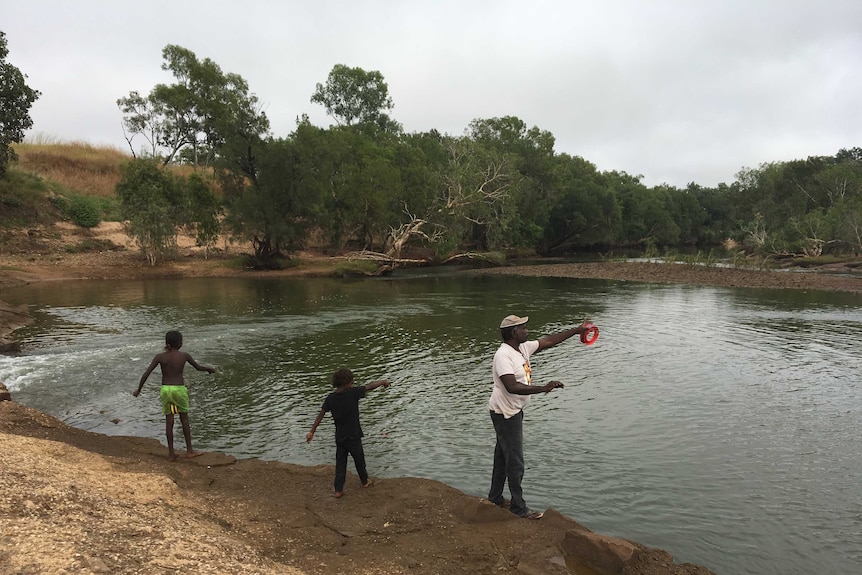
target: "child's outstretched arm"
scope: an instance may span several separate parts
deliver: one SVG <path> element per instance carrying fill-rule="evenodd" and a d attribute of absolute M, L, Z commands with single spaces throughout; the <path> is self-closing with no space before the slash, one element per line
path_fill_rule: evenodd
<path fill-rule="evenodd" d="M 306 438 L 306 442 L 311 442 L 314 436 L 315 431 L 321 422 L 325 414 L 325 410 L 321 410 L 317 416 L 312 426 L 311 430 L 307 433 Z"/>
<path fill-rule="evenodd" d="M 215 368 L 200 365 L 193 359 L 191 355 L 187 353 L 186 356 L 186 361 L 194 368 L 199 371 L 206 371 L 211 374 L 216 372 Z"/>
<path fill-rule="evenodd" d="M 387 380 L 379 380 L 366 384 L 365 387 L 366 391 L 370 391 L 382 386 L 383 387 L 388 387 L 392 384 Z"/>
<path fill-rule="evenodd" d="M 138 397 L 147 379 L 151 373 L 159 363 L 159 357 L 157 354 L 153 359 L 147 369 L 142 376 L 140 380 L 138 388 L 134 391 L 132 393 L 133 396 Z"/>

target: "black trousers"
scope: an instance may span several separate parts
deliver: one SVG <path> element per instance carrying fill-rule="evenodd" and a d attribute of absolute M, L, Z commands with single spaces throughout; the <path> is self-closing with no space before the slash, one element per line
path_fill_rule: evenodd
<path fill-rule="evenodd" d="M 368 476 L 361 437 L 352 437 L 336 443 L 336 469 L 334 485 L 335 492 L 343 492 L 346 479 L 348 455 L 352 456 L 357 473 L 364 486 L 368 481 Z"/>

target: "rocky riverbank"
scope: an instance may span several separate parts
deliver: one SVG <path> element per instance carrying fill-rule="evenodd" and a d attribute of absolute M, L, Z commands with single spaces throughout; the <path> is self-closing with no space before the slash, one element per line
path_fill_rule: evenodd
<path fill-rule="evenodd" d="M 376 479 L 373 488 L 362 488 L 355 475 L 349 475 L 345 496 L 337 500 L 331 496 L 332 466 L 305 467 L 270 461 L 240 460 L 216 452 L 169 463 L 164 446 L 152 439 L 106 436 L 72 428 L 50 416 L 9 400 L 0 402 L 0 490 L 4 495 L 0 500 L 0 573 L 31 575 L 54 573 L 166 574 L 170 573 L 281 574 L 544 574 L 708 575 L 713 572 L 701 566 L 675 563 L 671 554 L 622 539 L 601 535 L 550 509 L 540 521 L 521 520 L 506 510 L 432 480 L 413 478 Z"/>

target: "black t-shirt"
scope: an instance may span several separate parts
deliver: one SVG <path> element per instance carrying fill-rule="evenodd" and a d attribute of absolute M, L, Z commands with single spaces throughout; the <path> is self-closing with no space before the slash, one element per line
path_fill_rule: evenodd
<path fill-rule="evenodd" d="M 366 393 L 365 386 L 343 388 L 343 390 L 330 393 L 323 403 L 322 410 L 331 412 L 336 427 L 335 438 L 337 443 L 353 438 L 362 438 L 363 434 L 360 424 L 358 403 L 360 399 L 365 397 Z"/>

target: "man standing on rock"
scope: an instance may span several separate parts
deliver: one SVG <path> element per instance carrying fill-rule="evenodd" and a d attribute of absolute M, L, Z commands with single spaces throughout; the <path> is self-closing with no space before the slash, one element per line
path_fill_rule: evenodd
<path fill-rule="evenodd" d="M 503 343 L 495 354 L 493 362 L 493 389 L 489 403 L 490 415 L 495 429 L 496 439 L 492 477 L 488 500 L 499 506 L 507 506 L 503 496 L 503 487 L 507 480 L 511 497 L 510 511 L 526 519 L 540 519 L 543 514 L 529 509 L 524 501 L 521 484 L 525 470 L 523 450 L 523 409 L 529 401 L 530 395 L 549 392 L 554 389 L 565 387 L 560 381 L 552 381 L 543 386 L 533 386 L 530 359 L 531 355 L 560 343 L 587 330 L 586 324 L 534 340 L 528 340 L 527 318 L 510 315 L 501 320 L 500 329 Z"/>

